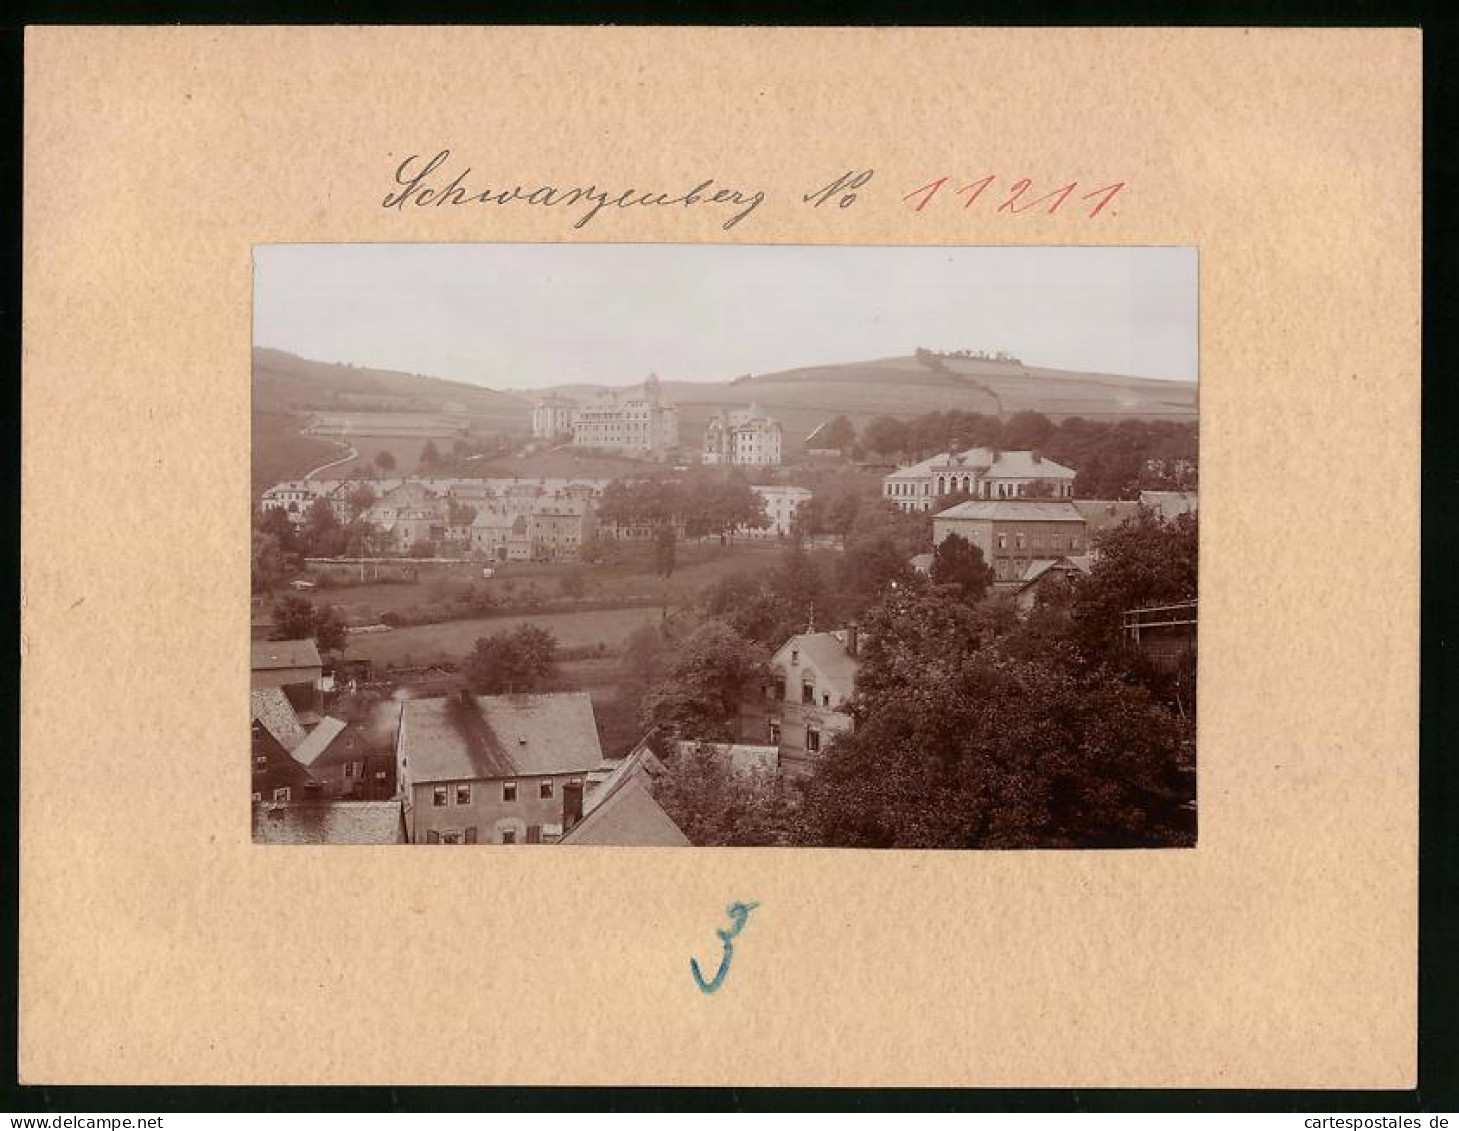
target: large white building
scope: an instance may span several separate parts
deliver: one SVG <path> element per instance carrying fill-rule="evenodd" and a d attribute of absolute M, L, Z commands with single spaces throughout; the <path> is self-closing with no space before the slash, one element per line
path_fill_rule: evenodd
<path fill-rule="evenodd" d="M 729 412 L 721 411 L 710 421 L 704 436 L 703 463 L 745 466 L 775 466 L 781 463 L 783 431 L 779 422 L 762 411 L 758 404 L 752 403 L 748 408 Z"/>
<path fill-rule="evenodd" d="M 578 407 L 577 402 L 571 398 L 557 393 L 550 393 L 536 401 L 533 409 L 532 426 L 534 438 L 549 439 L 571 433 L 573 420 Z"/>
<path fill-rule="evenodd" d="M 884 476 L 884 497 L 904 511 L 930 511 L 942 497 L 962 494 L 977 499 L 1072 498 L 1076 471 L 1045 458 L 1033 451 L 1001 451 L 985 448 L 972 448 L 962 452 L 942 453 Z"/>
<path fill-rule="evenodd" d="M 571 426 L 574 446 L 617 451 L 660 457 L 678 446 L 678 408 L 662 400 L 659 379 L 651 374 L 641 387 L 621 392 L 613 392 L 578 407 L 573 414 Z"/>
<path fill-rule="evenodd" d="M 772 485 L 757 486 L 750 488 L 764 500 L 765 510 L 771 525 L 763 528 L 746 528 L 742 533 L 752 537 L 775 538 L 788 537 L 792 532 L 797 512 L 802 505 L 812 497 L 812 492 L 804 487 Z"/>

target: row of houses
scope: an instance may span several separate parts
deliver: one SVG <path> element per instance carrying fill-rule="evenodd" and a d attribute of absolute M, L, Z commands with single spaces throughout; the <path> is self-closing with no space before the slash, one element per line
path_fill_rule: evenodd
<path fill-rule="evenodd" d="M 375 530 L 384 549 L 407 550 L 421 542 L 499 562 L 575 560 L 594 538 L 625 539 L 652 537 L 652 529 L 599 525 L 595 506 L 608 480 L 508 480 L 430 479 L 406 477 L 379 488 L 367 481 L 293 481 L 268 488 L 261 503 L 264 510 L 281 509 L 302 526 L 317 498 L 326 500 L 341 524 L 360 518 Z M 799 508 L 812 497 L 809 490 L 798 486 L 764 485 L 751 488 L 764 500 L 769 526 L 739 532 L 750 538 L 776 538 L 790 535 Z"/>
<path fill-rule="evenodd" d="M 652 781 L 664 768 L 645 743 L 618 760 L 602 756 L 590 698 L 583 692 L 528 696 L 476 696 L 464 690 L 442 697 L 383 701 L 362 720 L 299 712 L 288 691 L 317 691 L 324 679 L 310 641 L 282 641 L 254 647 L 255 665 L 250 695 L 253 838 L 262 843 L 568 844 L 662 846 L 688 845 L 687 839 L 653 797 Z M 280 655 L 293 666 L 279 668 Z"/>

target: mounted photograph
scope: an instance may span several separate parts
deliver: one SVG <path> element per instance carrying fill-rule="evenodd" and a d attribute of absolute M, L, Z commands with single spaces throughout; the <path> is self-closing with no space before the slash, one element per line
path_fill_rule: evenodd
<path fill-rule="evenodd" d="M 1173 849 L 1197 844 L 1198 252 L 1192 247 L 926 247 L 586 244 L 312 244 L 255 246 L 252 359 L 250 712 L 252 833 L 255 843 L 924 849 Z"/>

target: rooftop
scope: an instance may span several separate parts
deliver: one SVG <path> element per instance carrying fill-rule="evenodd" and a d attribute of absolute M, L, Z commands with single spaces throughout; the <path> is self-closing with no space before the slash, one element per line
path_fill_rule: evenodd
<path fill-rule="evenodd" d="M 448 697 L 405 701 L 402 711 L 400 741 L 409 777 L 416 782 L 486 779 L 584 772 L 597 768 L 603 760 L 589 694 L 582 692 L 511 696 L 474 696 L 464 692 Z"/>
<path fill-rule="evenodd" d="M 282 688 L 253 689 L 250 693 L 250 707 L 252 719 L 258 721 L 273 738 L 287 751 L 293 752 L 305 739 L 306 733 L 293 707 Z"/>
<path fill-rule="evenodd" d="M 859 661 L 849 653 L 842 639 L 830 632 L 800 634 L 792 637 L 775 653 L 774 662 L 790 663 L 790 654 L 795 650 L 818 671 L 842 690 L 844 696 L 848 696 L 852 693 Z"/>
<path fill-rule="evenodd" d="M 306 767 L 311 767 L 324 751 L 345 728 L 346 724 L 343 720 L 327 715 L 292 751 L 296 760 Z"/>
<path fill-rule="evenodd" d="M 1014 521 L 1085 521 L 1078 508 L 1071 501 L 1059 501 L 1015 500 L 969 500 L 934 515 L 934 522 L 946 519 Z"/>
<path fill-rule="evenodd" d="M 649 773 L 644 764 L 642 750 L 628 757 L 585 801 L 585 813 L 582 819 L 561 838 L 560 844 L 612 846 L 685 847 L 691 843 L 666 812 L 653 797 L 648 784 Z"/>
<path fill-rule="evenodd" d="M 311 638 L 271 641 L 255 641 L 251 643 L 251 668 L 255 671 L 321 666 L 321 660 L 315 641 Z"/>
<path fill-rule="evenodd" d="M 401 805 L 398 801 L 308 801 L 304 802 L 264 802 L 254 804 L 252 822 L 254 842 L 268 844 L 400 844 L 405 842 Z"/>

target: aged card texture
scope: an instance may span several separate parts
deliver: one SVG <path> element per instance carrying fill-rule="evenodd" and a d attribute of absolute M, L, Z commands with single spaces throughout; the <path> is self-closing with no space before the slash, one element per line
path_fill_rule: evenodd
<path fill-rule="evenodd" d="M 1413 29 L 50 28 L 27 33 L 25 139 L 20 1071 L 24 1083 L 927 1085 L 1390 1088 L 1412 1086 L 1416 1069 L 1418 555 L 1421 39 Z M 839 468 L 914 520 L 932 494 L 956 494 L 956 516 L 925 519 L 924 536 L 987 537 L 991 588 L 1045 611 L 1044 572 L 1078 586 L 1116 552 L 1080 544 L 1095 474 L 1002 403 L 979 408 L 989 433 L 891 439 L 873 416 L 918 416 L 913 380 L 999 397 L 999 374 L 1078 369 L 1020 326 L 1072 325 L 1070 282 L 1098 250 L 1171 268 L 1168 299 L 1189 286 L 1183 392 L 1129 414 L 1194 421 L 1199 374 L 1199 712 L 1168 696 L 1199 797 L 1169 794 L 1177 819 L 1129 833 L 972 835 L 964 824 L 871 826 L 908 787 L 906 749 L 879 779 L 874 734 L 857 715 L 864 793 L 831 791 L 819 834 L 706 838 L 667 786 L 687 748 L 614 749 L 597 692 L 537 696 L 479 665 L 475 699 L 399 647 L 427 634 L 348 602 L 371 568 L 444 602 L 461 567 L 460 602 L 591 602 L 650 544 L 585 553 L 585 508 L 602 534 L 622 497 L 524 506 L 508 488 L 428 476 L 437 460 L 514 459 L 543 445 L 618 447 L 642 410 L 665 468 L 689 450 L 683 485 L 752 481 L 775 507 L 814 497 L 782 482 L 796 460 Z M 478 432 L 471 405 L 374 395 L 336 394 L 327 406 L 259 401 L 260 348 L 453 378 L 451 344 L 415 317 L 429 293 L 452 329 L 495 318 L 501 343 L 539 324 L 539 352 L 598 333 L 606 359 L 657 336 L 665 369 L 630 399 L 581 403 L 520 352 L 504 400 L 520 438 Z M 693 407 L 682 383 L 697 345 L 720 343 L 730 390 L 735 342 L 769 343 L 776 296 L 815 319 L 830 362 L 867 361 L 868 313 L 840 297 L 870 279 L 904 320 L 945 306 L 959 270 L 1023 264 L 938 341 L 908 341 L 853 420 L 859 446 L 813 442 L 820 405 L 788 397 Z M 750 750 L 812 782 L 849 748 L 817 721 L 834 707 L 825 672 L 854 669 L 862 636 L 825 622 L 858 575 L 841 568 L 842 587 L 764 634 L 776 664 L 816 664 L 816 679 L 767 683 Z M 321 600 L 319 585 L 338 586 L 357 666 L 335 665 L 279 630 L 245 661 L 245 629 Z M 386 769 L 346 758 L 324 773 L 336 714 L 369 689 L 398 708 Z M 652 535 L 663 577 L 770 550 L 705 527 L 702 508 Z M 332 497 L 352 536 L 293 509 L 292 475 L 332 444 L 357 461 Z M 384 813 L 391 839 L 464 847 L 276 842 L 313 812 Z M 343 577 L 297 561 L 277 605 L 258 598 L 260 554 L 298 536 L 332 539 Z M 1195 451 L 1152 459 L 1095 493 L 1137 509 L 1139 487 L 1184 487 Z M 431 726 L 455 718 L 466 768 L 426 778 Z M 439 365 L 371 354 L 370 336 L 397 318 Z M 899 601 L 951 600 L 935 561 L 929 582 L 893 566 Z M 328 345 L 314 303 L 328 290 L 357 305 Z M 431 445 L 361 445 L 365 415 Z M 287 455 L 260 442 L 260 408 L 289 421 Z M 585 719 L 579 762 L 538 755 Z M 854 558 L 853 540 L 811 526 L 805 513 L 827 562 Z M 615 841 L 607 798 L 654 833 Z M 866 612 L 867 650 L 896 636 L 897 617 Z M 713 284 L 716 306 L 701 324 L 672 313 Z M 564 668 L 610 662 L 568 634 Z M 557 273 L 579 287 L 560 311 L 542 296 Z M 771 507 L 760 538 L 786 540 L 794 523 Z M 1053 528 L 997 526 L 1008 515 L 1069 521 Z M 271 755 L 300 776 L 259 785 Z M 1093 728 L 1123 750 L 1113 709 Z M 254 750 L 245 755 L 243 702 L 253 703 Z M 654 723 L 700 738 L 680 714 Z M 522 592 L 533 568 L 557 588 Z"/>

